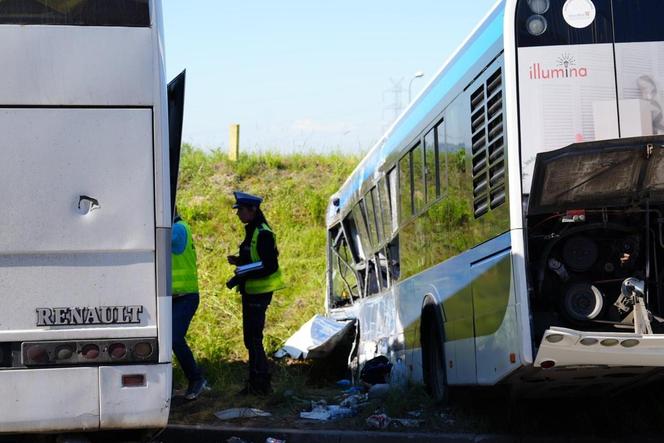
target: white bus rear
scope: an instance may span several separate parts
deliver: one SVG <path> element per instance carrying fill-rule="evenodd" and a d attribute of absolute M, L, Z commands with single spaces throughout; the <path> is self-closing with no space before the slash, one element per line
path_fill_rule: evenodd
<path fill-rule="evenodd" d="M 170 295 L 168 290 L 170 247 L 170 200 L 168 160 L 168 107 L 164 69 L 160 0 L 145 0 L 26 0 L 0 2 L 0 58 L 4 61 L 0 76 L 0 189 L 0 298 L 0 433 L 81 431 L 164 428 L 169 414 L 171 383 Z"/>

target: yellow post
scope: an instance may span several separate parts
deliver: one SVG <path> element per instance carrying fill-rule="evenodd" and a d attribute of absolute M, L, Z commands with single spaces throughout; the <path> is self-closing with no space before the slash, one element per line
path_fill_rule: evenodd
<path fill-rule="evenodd" d="M 239 149 L 240 131 L 240 124 L 230 124 L 230 136 L 229 157 L 230 161 L 237 161 L 239 157 L 240 147 Z"/>

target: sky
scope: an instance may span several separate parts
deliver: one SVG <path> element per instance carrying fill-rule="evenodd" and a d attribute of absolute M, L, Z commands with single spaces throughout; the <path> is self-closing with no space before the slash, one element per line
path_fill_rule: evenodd
<path fill-rule="evenodd" d="M 167 72 L 169 80 L 186 68 L 187 78 L 183 141 L 204 149 L 228 148 L 230 124 L 240 124 L 240 146 L 242 151 L 271 151 L 364 152 L 371 148 L 394 120 L 396 99 L 392 82 L 401 83 L 401 107 L 407 106 L 410 83 L 413 98 L 429 83 L 452 52 L 458 47 L 494 4 L 496 0 L 337 0 L 326 2 L 319 0 L 163 0 Z M 424 77 L 414 78 L 416 72 L 424 72 Z"/>

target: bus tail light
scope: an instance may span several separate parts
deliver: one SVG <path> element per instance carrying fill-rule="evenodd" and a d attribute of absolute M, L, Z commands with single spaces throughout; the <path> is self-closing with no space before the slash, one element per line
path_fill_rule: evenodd
<path fill-rule="evenodd" d="M 114 343 L 108 347 L 108 353 L 113 360 L 119 360 L 125 358 L 127 354 L 127 348 L 125 344 L 121 343 Z"/>
<path fill-rule="evenodd" d="M 55 351 L 55 359 L 59 362 L 70 360 L 74 356 L 75 352 L 75 345 L 65 344 L 57 347 Z"/>
<path fill-rule="evenodd" d="M 143 360 L 149 358 L 153 352 L 153 348 L 151 344 L 147 342 L 140 342 L 135 345 L 133 351 L 134 356 L 139 359 Z"/>
<path fill-rule="evenodd" d="M 35 344 L 28 347 L 24 350 L 24 355 L 27 359 L 28 363 L 35 364 L 47 364 L 50 359 L 48 351 L 45 347 L 40 344 Z"/>
<path fill-rule="evenodd" d="M 76 342 L 53 341 L 49 342 L 26 342 L 20 343 L 21 349 L 22 361 L 11 365 L 16 367 L 26 366 L 30 367 L 39 366 L 73 365 L 80 364 L 114 364 L 138 362 L 145 363 L 156 363 L 158 358 L 158 342 L 156 338 L 139 338 L 137 339 L 91 340 Z M 0 365 L 3 359 L 0 355 Z"/>
<path fill-rule="evenodd" d="M 99 347 L 95 344 L 87 344 L 82 347 L 82 348 L 80 352 L 82 357 L 87 360 L 94 360 L 98 358 L 100 353 L 100 351 Z"/>

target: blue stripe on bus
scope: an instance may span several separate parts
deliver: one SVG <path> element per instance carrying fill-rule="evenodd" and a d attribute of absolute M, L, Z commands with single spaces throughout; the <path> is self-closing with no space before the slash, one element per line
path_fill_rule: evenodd
<path fill-rule="evenodd" d="M 353 193 L 359 190 L 364 182 L 374 174 L 376 167 L 398 148 L 402 145 L 406 138 L 438 103 L 446 96 L 463 77 L 478 59 L 480 59 L 495 42 L 502 38 L 503 32 L 504 7 L 501 7 L 497 14 L 485 28 L 444 72 L 425 95 L 419 100 L 409 112 L 397 125 L 383 146 L 378 150 L 372 153 L 364 162 L 359 170 L 354 173 L 346 188 L 340 192 L 340 208 L 345 205 Z"/>

